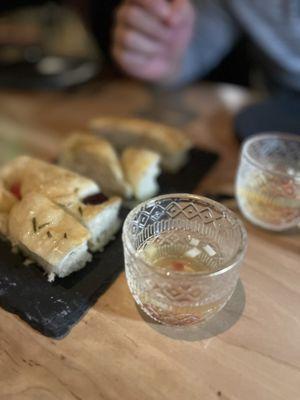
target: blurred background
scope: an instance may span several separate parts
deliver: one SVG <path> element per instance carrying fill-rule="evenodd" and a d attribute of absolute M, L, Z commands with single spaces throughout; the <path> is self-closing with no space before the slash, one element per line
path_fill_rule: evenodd
<path fill-rule="evenodd" d="M 106 78 L 112 75 L 120 75 L 118 69 L 114 67 L 109 51 L 114 12 L 121 0 L 89 1 L 82 0 L 50 1 L 10 0 L 12 1 L 1 1 L 0 6 L 0 86 L 32 89 L 37 88 L 64 88 L 81 84 L 96 77 Z M 220 65 L 203 78 L 207 80 L 228 82 L 248 86 L 250 79 L 250 64 L 246 39 L 242 39 Z"/>
<path fill-rule="evenodd" d="M 2 1 L 0 7 L 0 86 L 8 86 L 34 88 L 56 88 L 67 87 L 82 83 L 94 77 L 102 69 L 103 58 L 94 37 L 91 32 L 91 24 L 85 25 L 88 8 L 81 6 L 80 2 L 38 1 Z M 104 34 L 103 43 L 107 40 Z M 107 21 L 103 14 L 103 21 Z"/>
<path fill-rule="evenodd" d="M 299 92 L 294 92 L 291 84 L 288 88 L 278 85 L 274 91 L 270 84 L 270 74 L 264 75 L 259 62 L 259 53 L 245 30 L 241 30 L 232 50 L 205 75 L 201 74 L 201 85 L 194 81 L 186 88 L 170 88 L 153 86 L 127 76 L 122 81 L 123 74 L 111 58 L 111 45 L 115 11 L 123 0 L 67 0 L 63 1 L 9 0 L 0 2 L 0 162 L 27 151 L 30 141 L 30 151 L 39 154 L 54 154 L 57 147 L 53 143 L 57 143 L 69 129 L 82 129 L 84 122 L 101 112 L 130 115 L 146 118 L 181 127 L 191 126 L 195 122 L 195 137 L 203 147 L 218 137 L 222 140 L 224 132 L 224 117 L 220 118 L 218 113 L 225 115 L 230 110 L 230 131 L 240 141 L 255 133 L 269 131 L 300 133 L 300 101 Z M 73 112 L 73 102 L 77 102 L 80 113 Z M 206 81 L 213 83 L 206 92 Z M 188 100 L 190 91 L 194 95 L 193 101 Z M 147 98 L 144 105 L 138 97 Z M 279 62 L 286 58 L 282 52 Z M 296 37 L 291 24 L 292 38 Z M 215 85 L 215 81 L 228 86 Z M 26 119 L 30 128 L 26 132 Z M 278 28 L 279 34 L 286 34 Z M 285 13 L 280 17 L 285 21 Z M 213 98 L 209 103 L 207 97 Z"/>

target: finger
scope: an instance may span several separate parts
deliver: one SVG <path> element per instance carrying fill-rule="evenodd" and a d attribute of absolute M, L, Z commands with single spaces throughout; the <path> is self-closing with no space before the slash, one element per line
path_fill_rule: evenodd
<path fill-rule="evenodd" d="M 162 43 L 152 39 L 149 37 L 139 32 L 129 28 L 124 25 L 118 25 L 114 32 L 114 42 L 118 45 L 127 49 L 147 54 L 157 54 L 163 51 L 163 47 Z"/>
<path fill-rule="evenodd" d="M 166 21 L 169 25 L 173 26 L 177 26 L 185 23 L 187 19 L 191 16 L 193 8 L 190 1 L 188 0 L 172 0 L 172 9 L 170 14 L 167 20 Z"/>
<path fill-rule="evenodd" d="M 113 47 L 113 55 L 116 60 L 120 65 L 124 67 L 127 66 L 139 66 L 144 65 L 146 61 L 147 62 L 149 57 L 143 53 L 138 52 L 130 50 L 127 50 L 120 46 L 117 45 Z"/>
<path fill-rule="evenodd" d="M 149 62 L 149 57 L 142 53 L 138 53 L 130 50 L 126 50 L 123 48 L 118 46 L 114 46 L 113 51 L 113 55 L 115 60 L 123 71 L 134 77 L 138 78 L 142 78 L 141 73 L 145 69 Z"/>
<path fill-rule="evenodd" d="M 152 57 L 147 57 L 142 54 L 131 51 L 125 51 L 125 53 L 123 49 L 114 48 L 114 56 L 120 67 L 127 73 L 133 77 L 147 81 L 152 82 L 156 82 L 161 79 L 162 71 L 162 62 L 157 60 L 152 63 Z"/>
<path fill-rule="evenodd" d="M 150 13 L 154 16 L 162 20 L 166 19 L 170 16 L 172 8 L 171 4 L 172 3 L 165 0 L 127 0 L 126 3 L 131 4 L 135 4 L 140 6 Z"/>
<path fill-rule="evenodd" d="M 163 41 L 167 41 L 170 37 L 172 32 L 168 27 L 157 18 L 150 14 L 139 6 L 133 5 L 125 5 L 119 9 L 117 13 L 116 18 L 117 23 L 121 24 L 125 24 L 151 38 Z"/>

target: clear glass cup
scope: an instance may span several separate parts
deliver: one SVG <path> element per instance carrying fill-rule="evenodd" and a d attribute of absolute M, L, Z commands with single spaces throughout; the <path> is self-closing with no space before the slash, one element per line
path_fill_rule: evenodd
<path fill-rule="evenodd" d="M 236 286 L 239 276 L 239 269 L 245 253 L 247 240 L 246 232 L 241 222 L 234 213 L 221 204 L 207 198 L 189 194 L 171 194 L 157 197 L 149 200 L 139 205 L 128 214 L 123 227 L 123 240 L 126 278 L 131 292 L 136 302 L 147 315 L 161 323 L 180 326 L 193 324 L 205 321 L 221 310 L 230 298 Z"/>
<path fill-rule="evenodd" d="M 236 183 L 236 196 L 239 207 L 241 211 L 248 220 L 261 227 L 275 231 L 281 231 L 296 227 L 300 225 L 300 137 L 295 135 L 274 133 L 256 135 L 247 140 L 244 144 L 242 148 Z"/>

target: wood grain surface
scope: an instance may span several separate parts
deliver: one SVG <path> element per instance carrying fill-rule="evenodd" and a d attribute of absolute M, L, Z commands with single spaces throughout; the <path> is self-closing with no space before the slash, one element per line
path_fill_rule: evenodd
<path fill-rule="evenodd" d="M 57 341 L 41 336 L 14 315 L 0 309 L 0 400 L 61 400 L 65 399 L 84 400 L 104 399 L 143 400 L 188 400 L 193 399 L 254 400 L 298 400 L 300 396 L 300 233 L 274 234 L 257 228 L 246 222 L 249 235 L 249 247 L 236 291 L 228 304 L 216 317 L 201 328 L 178 329 L 163 327 L 148 320 L 137 308 L 130 294 L 123 273 L 65 339 Z M 198 188 L 198 193 L 211 192 L 232 193 L 238 155 L 238 145 L 232 134 L 232 114 L 243 104 L 251 100 L 251 96 L 239 88 L 207 85 L 193 86 L 175 94 L 163 96 L 139 84 L 128 81 L 116 81 L 104 84 L 95 83 L 70 93 L 34 93 L 0 92 L 0 143 L 2 160 L 25 150 L 50 158 L 54 157 L 62 139 L 72 130 L 84 129 L 89 118 L 100 114 L 129 115 L 149 115 L 166 122 L 176 121 L 199 146 L 221 153 L 220 161 Z M 3 150 L 8 143 L 11 150 L 10 154 Z"/>

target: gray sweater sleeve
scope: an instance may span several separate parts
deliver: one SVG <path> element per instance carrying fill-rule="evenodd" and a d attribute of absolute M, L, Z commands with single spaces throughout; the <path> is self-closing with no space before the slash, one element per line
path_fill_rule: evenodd
<path fill-rule="evenodd" d="M 196 11 L 196 20 L 193 38 L 186 52 L 179 77 L 176 83 L 178 85 L 185 84 L 207 73 L 219 63 L 226 54 L 230 51 L 240 34 L 239 28 L 237 24 L 226 8 L 226 0 L 193 0 Z"/>

